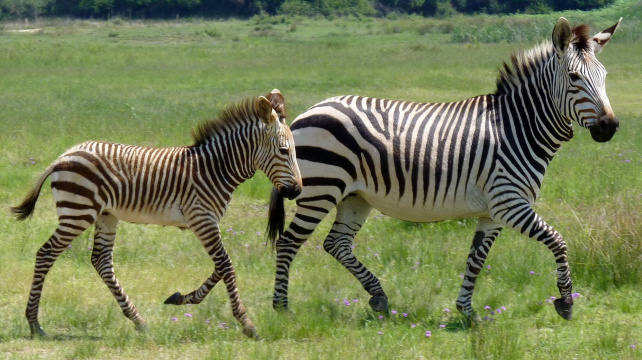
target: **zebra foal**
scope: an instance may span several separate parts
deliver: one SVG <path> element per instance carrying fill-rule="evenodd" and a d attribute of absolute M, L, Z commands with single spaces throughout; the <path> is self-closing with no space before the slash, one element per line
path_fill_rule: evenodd
<path fill-rule="evenodd" d="M 234 189 L 258 170 L 264 172 L 283 197 L 294 198 L 301 192 L 301 181 L 291 132 L 283 119 L 284 97 L 275 89 L 270 94 L 229 106 L 222 111 L 219 118 L 200 124 L 192 133 L 194 145 L 168 148 L 153 148 L 92 141 L 77 145 L 68 150 L 50 165 L 19 206 L 10 208 L 19 221 L 32 216 L 42 184 L 49 176 L 59 221 L 58 227 L 50 238 L 37 252 L 34 275 L 26 312 L 32 335 L 46 336 L 38 321 L 39 303 L 46 275 L 57 258 L 77 236 L 95 223 L 94 243 L 91 262 L 119 304 L 125 316 L 136 324 L 137 329 L 144 329 L 145 321 L 119 283 L 114 273 L 112 257 L 117 224 L 119 220 L 137 223 L 168 225 L 192 230 L 199 239 L 214 262 L 214 272 L 198 289 L 186 295 L 176 294 L 167 299 L 166 304 L 199 304 L 221 278 L 227 288 L 234 317 L 243 325 L 243 334 L 254 338 L 258 337 L 255 327 L 247 315 L 237 290 L 234 267 L 222 243 L 218 222 L 224 214 Z"/>
<path fill-rule="evenodd" d="M 468 257 L 462 286 L 456 302 L 458 309 L 469 319 L 473 314 L 472 297 L 476 279 L 496 238 L 505 226 L 546 245 L 553 254 L 557 265 L 557 284 L 562 298 L 555 300 L 556 311 L 566 320 L 572 316 L 572 284 L 565 243 L 561 235 L 535 212 L 532 206 L 538 196 L 545 171 L 558 149 L 573 136 L 572 121 L 589 130 L 594 140 L 600 142 L 609 141 L 620 127 L 606 95 L 604 67 L 595 57 L 611 38 L 622 20 L 591 38 L 585 25 L 572 28 L 566 19 L 560 18 L 553 30 L 552 39 L 529 50 L 512 55 L 512 61 L 501 69 L 495 93 L 450 103 L 419 103 L 353 96 L 340 96 L 324 100 L 297 117 L 291 125 L 304 186 L 302 194 L 296 199 L 296 214 L 285 233 L 278 226 L 282 212 L 270 213 L 269 233 L 274 239 L 278 233 L 275 286 L 273 304 L 275 308 L 288 308 L 289 267 L 302 245 L 332 208 L 337 208 L 335 221 L 324 242 L 324 249 L 356 277 L 371 296 L 370 305 L 374 310 L 387 311 L 388 299 L 378 279 L 352 254 L 351 243 L 373 207 L 392 217 L 415 222 L 431 222 L 468 217 L 479 219 Z"/>

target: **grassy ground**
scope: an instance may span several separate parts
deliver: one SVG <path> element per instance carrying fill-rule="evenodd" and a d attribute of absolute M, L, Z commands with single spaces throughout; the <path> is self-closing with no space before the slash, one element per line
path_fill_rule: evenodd
<path fill-rule="evenodd" d="M 497 68 L 514 51 L 535 44 L 528 35 L 519 43 L 476 41 L 463 44 L 456 29 L 499 26 L 515 33 L 550 32 L 557 16 L 543 17 L 428 19 L 321 19 L 257 18 L 245 21 L 124 22 L 50 21 L 38 25 L 43 31 L 29 35 L 10 32 L 25 24 L 3 24 L 0 36 L 0 204 L 4 215 L 0 216 L 0 358 L 250 358 L 255 359 L 324 358 L 455 358 L 538 359 L 561 357 L 584 359 L 641 359 L 642 325 L 642 276 L 641 199 L 642 135 L 639 84 L 642 49 L 639 37 L 639 6 L 625 1 L 627 14 L 595 13 L 595 21 L 583 12 L 567 15 L 571 22 L 590 21 L 599 31 L 625 16 L 621 31 L 599 57 L 609 72 L 606 88 L 622 129 L 609 144 L 594 144 L 587 131 L 577 128 L 576 138 L 562 149 L 548 172 L 537 210 L 567 238 L 577 297 L 573 322 L 559 319 L 548 299 L 556 295 L 554 259 L 546 248 L 508 230 L 498 239 L 479 281 L 474 301 L 477 311 L 490 318 L 475 329 L 464 331 L 454 305 L 475 224 L 470 219 L 433 224 L 405 223 L 373 213 L 356 240 L 355 254 L 380 278 L 396 313 L 381 320 L 367 305 L 368 297 L 355 279 L 319 247 L 330 225 L 324 221 L 293 264 L 290 297 L 294 316 L 277 315 L 271 308 L 274 257 L 263 236 L 270 184 L 261 173 L 238 190 L 221 227 L 226 230 L 224 240 L 237 270 L 242 297 L 264 341 L 247 340 L 232 317 L 224 288 L 216 288 L 200 306 L 174 307 L 161 304 L 174 291 L 191 292 L 212 272 L 212 264 L 193 235 L 173 228 L 120 224 L 114 262 L 119 279 L 151 326 L 148 334 L 137 334 L 90 265 L 91 230 L 77 239 L 48 275 L 41 306 L 41 323 L 52 339 L 31 341 L 24 313 L 37 249 L 55 228 L 55 211 L 49 188 L 45 187 L 32 221 L 17 224 L 5 209 L 19 202 L 32 179 L 69 146 L 90 139 L 156 146 L 189 144 L 189 129 L 230 102 L 280 89 L 289 105 L 292 118 L 323 98 L 346 93 L 422 101 L 451 101 L 493 91 Z"/>

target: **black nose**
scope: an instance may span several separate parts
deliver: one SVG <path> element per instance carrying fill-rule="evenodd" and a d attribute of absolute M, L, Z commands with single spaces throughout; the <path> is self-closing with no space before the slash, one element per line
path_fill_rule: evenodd
<path fill-rule="evenodd" d="M 296 184 L 292 186 L 285 186 L 281 187 L 280 191 L 281 195 L 291 200 L 296 198 L 300 194 L 302 190 L 302 186 L 298 184 Z"/>
<path fill-rule="evenodd" d="M 611 114 L 602 116 L 596 121 L 595 125 L 590 128 L 590 131 L 593 139 L 598 142 L 605 142 L 610 140 L 619 129 L 619 121 L 616 117 Z"/>

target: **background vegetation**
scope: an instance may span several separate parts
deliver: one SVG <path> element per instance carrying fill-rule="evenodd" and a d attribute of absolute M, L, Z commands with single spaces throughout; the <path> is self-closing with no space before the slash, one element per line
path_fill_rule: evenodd
<path fill-rule="evenodd" d="M 555 10 L 559 11 L 573 9 L 586 10 L 598 8 L 611 4 L 615 0 L 530 0 L 515 1 L 511 0 L 84 0 L 80 1 L 64 0 L 0 0 L 0 18 L 21 19 L 36 19 L 41 16 L 49 16 L 83 18 L 110 18 L 114 17 L 141 18 L 212 17 L 216 18 L 233 17 L 247 17 L 259 14 L 282 15 L 325 16 L 345 15 L 366 16 L 384 16 L 404 14 L 420 14 L 426 16 L 450 16 L 457 12 L 469 14 L 476 13 L 502 14 L 519 12 L 534 13 L 545 13 Z"/>
<path fill-rule="evenodd" d="M 37 33 L 20 32 L 34 23 L 6 22 L 0 24 L 0 228 L 0 358 L 27 359 L 130 359 L 155 358 L 268 359 L 392 359 L 478 359 L 641 359 L 642 334 L 642 184 L 642 114 L 639 89 L 642 54 L 640 23 L 642 8 L 638 2 L 619 1 L 604 10 L 504 17 L 483 15 L 437 19 L 409 16 L 394 18 L 259 16 L 243 21 L 39 20 Z M 587 22 L 598 32 L 624 16 L 622 27 L 599 58 L 608 70 L 607 92 L 622 126 L 612 141 L 601 145 L 592 141 L 588 132 L 576 126 L 576 138 L 562 148 L 549 169 L 536 209 L 567 239 L 577 296 L 574 320 L 567 322 L 558 317 L 548 300 L 557 295 L 554 260 L 547 248 L 508 230 L 500 236 L 479 279 L 473 306 L 488 319 L 473 330 L 464 331 L 454 305 L 475 225 L 470 219 L 423 225 L 398 221 L 374 212 L 355 241 L 355 254 L 380 278 L 396 313 L 383 319 L 369 310 L 366 294 L 355 279 L 321 248 L 332 213 L 302 249 L 292 268 L 291 303 L 295 316 L 276 315 L 271 306 L 275 259 L 263 236 L 270 183 L 261 173 L 238 189 L 222 224 L 225 245 L 237 268 L 241 295 L 264 340 L 258 343 L 245 338 L 232 316 L 224 287 L 217 287 L 201 305 L 180 307 L 162 305 L 164 299 L 176 291 L 193 291 L 212 271 L 212 264 L 193 234 L 172 228 L 121 223 L 115 251 L 116 274 L 151 327 L 146 335 L 136 333 L 90 264 L 91 230 L 81 236 L 63 253 L 46 279 L 40 320 L 51 340 L 31 340 L 24 315 L 36 251 L 55 229 L 56 219 L 50 188 L 45 185 L 33 219 L 20 224 L 9 216 L 8 206 L 18 204 L 33 178 L 69 146 L 90 139 L 154 146 L 189 145 L 189 130 L 230 102 L 280 89 L 289 105 L 290 119 L 325 97 L 348 93 L 420 101 L 452 101 L 493 91 L 498 67 L 513 53 L 548 37 L 560 14 L 574 23 Z M 294 202 L 287 202 L 289 217 L 294 212 Z"/>

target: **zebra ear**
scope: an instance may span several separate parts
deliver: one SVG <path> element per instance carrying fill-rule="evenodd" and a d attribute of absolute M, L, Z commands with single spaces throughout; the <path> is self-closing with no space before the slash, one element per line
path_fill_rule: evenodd
<path fill-rule="evenodd" d="M 270 102 L 266 97 L 260 96 L 257 100 L 255 105 L 255 109 L 260 118 L 264 123 L 269 124 L 272 120 L 272 106 Z"/>
<path fill-rule="evenodd" d="M 552 38 L 553 43 L 559 60 L 563 58 L 565 54 L 568 49 L 570 41 L 571 41 L 572 33 L 570 25 L 567 19 L 560 17 L 553 31 Z"/>
<path fill-rule="evenodd" d="M 592 39 L 593 43 L 594 53 L 597 54 L 601 52 L 603 47 L 607 44 L 619 26 L 623 18 L 620 18 L 616 24 L 605 30 L 595 35 Z"/>
<path fill-rule="evenodd" d="M 286 113 L 284 101 L 284 97 L 278 89 L 275 89 L 265 97 L 270 101 L 272 107 L 276 112 L 280 120 L 284 122 L 286 117 Z"/>

